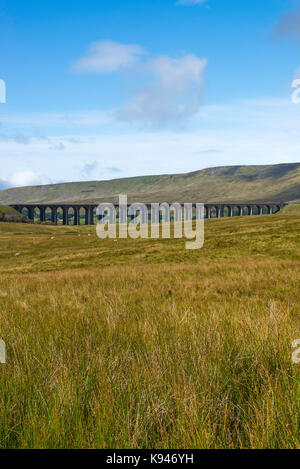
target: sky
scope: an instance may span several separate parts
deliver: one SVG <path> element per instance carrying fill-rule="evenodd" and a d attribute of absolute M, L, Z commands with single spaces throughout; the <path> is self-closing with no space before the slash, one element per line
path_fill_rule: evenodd
<path fill-rule="evenodd" d="M 0 159 L 1 163 L 0 188 L 73 181 L 110 179 L 143 175 L 188 172 L 214 166 L 300 162 L 300 105 L 292 101 L 292 82 L 300 76 L 300 0 L 99 0 L 25 0 L 0 0 Z"/>

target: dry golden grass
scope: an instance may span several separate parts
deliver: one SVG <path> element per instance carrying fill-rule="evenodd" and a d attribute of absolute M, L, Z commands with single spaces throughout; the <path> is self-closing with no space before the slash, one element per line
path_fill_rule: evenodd
<path fill-rule="evenodd" d="M 299 448 L 300 366 L 292 363 L 292 341 L 300 337 L 299 308 L 299 237 L 300 215 L 282 215 L 226 220 L 211 220 L 206 223 L 206 245 L 201 251 L 185 252 L 183 241 L 119 240 L 98 240 L 91 227 L 58 227 L 0 224 L 0 336 L 7 343 L 7 365 L 0 365 L 0 446 L 4 448 Z"/>

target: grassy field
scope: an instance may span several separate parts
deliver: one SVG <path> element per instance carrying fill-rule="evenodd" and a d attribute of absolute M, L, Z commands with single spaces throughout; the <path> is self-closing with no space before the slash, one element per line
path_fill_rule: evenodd
<path fill-rule="evenodd" d="M 300 213 L 269 216 L 206 220 L 206 239 L 204 248 L 198 251 L 185 251 L 184 240 L 99 240 L 93 227 L 50 226 L 0 223 L 0 337 L 6 341 L 8 362 L 0 367 L 0 447 L 8 448 L 300 448 L 300 366 L 292 362 L 292 342 L 300 337 Z"/>

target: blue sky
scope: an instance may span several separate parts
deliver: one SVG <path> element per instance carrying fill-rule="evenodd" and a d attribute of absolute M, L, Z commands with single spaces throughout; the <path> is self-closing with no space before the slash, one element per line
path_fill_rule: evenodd
<path fill-rule="evenodd" d="M 244 0 L 93 0 L 43 0 L 0 0 L 0 39 L 1 55 L 0 78 L 5 81 L 7 89 L 6 104 L 0 104 L 0 153 L 1 163 L 0 188 L 63 181 L 106 179 L 139 175 L 194 171 L 209 166 L 244 164 L 267 164 L 299 161 L 300 106 L 291 102 L 291 81 L 300 76 L 300 2 L 293 0 Z"/>

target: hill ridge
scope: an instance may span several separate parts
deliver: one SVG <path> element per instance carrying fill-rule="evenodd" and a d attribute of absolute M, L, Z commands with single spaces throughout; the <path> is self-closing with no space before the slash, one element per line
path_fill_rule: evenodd
<path fill-rule="evenodd" d="M 147 203 L 154 202 L 201 202 L 205 203 L 256 202 L 300 202 L 300 163 L 283 163 L 274 165 L 242 165 L 213 167 L 186 173 L 140 176 L 100 181 L 96 180 L 53 184 L 48 185 L 12 188 L 0 191 L 0 204 L 5 205 L 24 203 L 56 204 L 61 203 L 84 203 L 117 202 L 119 193 L 127 193 L 129 202 L 139 201 Z"/>

